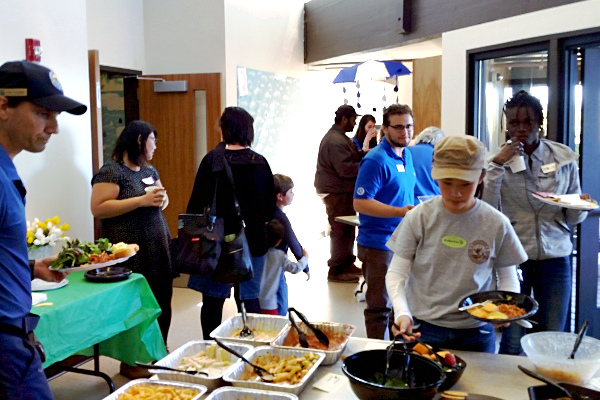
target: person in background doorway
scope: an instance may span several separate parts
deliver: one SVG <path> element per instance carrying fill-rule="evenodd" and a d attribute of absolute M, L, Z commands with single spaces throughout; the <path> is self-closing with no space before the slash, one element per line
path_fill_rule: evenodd
<path fill-rule="evenodd" d="M 276 247 L 281 250 L 287 255 L 289 249 L 298 262 L 304 255 L 304 250 L 298 240 L 293 230 L 290 222 L 287 216 L 283 210 L 284 207 L 288 206 L 292 203 L 294 196 L 293 190 L 294 186 L 292 179 L 290 177 L 280 174 L 274 174 L 274 182 L 276 197 L 276 206 L 274 218 L 283 224 L 285 233 L 280 243 Z M 283 269 L 280 274 L 278 290 L 277 291 L 277 303 L 278 315 L 286 316 L 288 309 L 288 289 Z M 303 270 L 307 276 L 307 280 L 310 279 L 309 267 L 307 264 Z"/>
<path fill-rule="evenodd" d="M 412 143 L 408 148 L 413 157 L 413 164 L 416 176 L 415 196 L 419 201 L 421 196 L 427 196 L 426 199 L 430 196 L 435 196 L 440 194 L 440 190 L 438 184 L 431 176 L 431 172 L 434 147 L 444 136 L 444 132 L 439 128 L 431 126 L 424 129 L 420 134 L 416 136 Z"/>
<path fill-rule="evenodd" d="M 366 114 L 361 117 L 355 136 L 352 139 L 357 149 L 357 151 L 365 153 L 376 146 L 378 144 L 377 137 L 376 122 L 374 116 Z"/>
<path fill-rule="evenodd" d="M 459 135 L 443 138 L 434 149 L 432 176 L 439 184 L 442 194 L 408 212 L 387 243 L 394 254 L 386 279 L 386 284 L 394 305 L 396 327 L 392 329 L 395 334 L 413 333 L 424 342 L 443 348 L 494 353 L 496 337 L 494 325 L 473 319 L 464 312 L 459 312 L 457 306 L 461 299 L 474 293 L 492 290 L 497 279 L 499 290 L 518 291 L 518 281 L 515 265 L 526 259 L 526 254 L 508 218 L 478 198 L 483 190 L 485 148 L 480 141 L 470 136 Z M 407 335 L 406 340 L 415 340 Z"/>
<path fill-rule="evenodd" d="M 219 120 L 223 141 L 205 156 L 200 164 L 186 213 L 201 214 L 213 201 L 214 189 L 218 179 L 216 208 L 218 217 L 223 217 L 225 225 L 225 232 L 234 232 L 239 230 L 239 222 L 234 205 L 234 192 L 225 170 L 213 171 L 213 164 L 217 157 L 225 157 L 231 169 L 235 188 L 235 196 L 239 202 L 251 255 L 254 274 L 253 279 L 235 285 L 234 296 L 240 310 L 242 301 L 248 313 L 260 313 L 259 295 L 265 256 L 268 249 L 266 225 L 274 216 L 275 208 L 275 194 L 273 177 L 269 164 L 264 157 L 250 149 L 254 136 L 253 117 L 241 107 L 226 107 Z M 211 332 L 221 324 L 224 301 L 230 297 L 233 285 L 214 282 L 209 275 L 191 275 L 188 286 L 193 289 L 203 293 L 203 300 L 200 317 L 204 340 L 209 340 Z"/>
<path fill-rule="evenodd" d="M 385 276 L 393 254 L 385 244 L 408 210 L 412 209 L 414 202 L 415 175 L 411 153 L 405 149 L 412 137 L 414 124 L 412 111 L 408 105 L 393 104 L 384 111 L 382 130 L 385 135 L 380 144 L 369 152 L 361 162 L 354 193 L 354 207 L 359 213 L 358 257 L 361 261 L 366 284 L 366 300 L 367 306 L 364 312 L 367 337 L 377 339 L 389 339 L 389 319 L 393 314 L 392 305 L 385 288 Z"/>
<path fill-rule="evenodd" d="M 52 135 L 59 133 L 57 117 L 63 111 L 76 115 L 82 115 L 88 110 L 86 106 L 65 96 L 57 77 L 51 70 L 36 63 L 24 61 L 5 62 L 0 68 L 0 277 L 0 365 L 0 399 L 15 400 L 47 400 L 53 398 L 42 365 L 43 359 L 33 332 L 39 322 L 39 316 L 30 313 L 32 305 L 31 280 L 37 278 L 52 282 L 61 282 L 68 274 L 49 270 L 49 263 L 54 257 L 28 262 L 26 234 L 25 199 L 26 191 L 12 160 L 23 150 L 34 153 L 43 152 Z"/>
<path fill-rule="evenodd" d="M 265 258 L 265 265 L 263 271 L 259 300 L 262 314 L 275 315 L 281 315 L 285 316 L 287 313 L 287 286 L 286 284 L 285 297 L 286 310 L 281 309 L 281 301 L 279 291 L 281 284 L 281 277 L 286 271 L 295 274 L 306 270 L 308 261 L 308 253 L 302 248 L 302 257 L 296 262 L 291 261 L 288 257 L 286 252 L 280 249 L 279 247 L 286 234 L 286 230 L 284 224 L 277 219 L 274 219 L 267 224 L 267 240 L 269 248 Z M 283 282 L 285 285 L 285 278 Z"/>
<path fill-rule="evenodd" d="M 587 212 L 546 204 L 532 197 L 532 193 L 537 191 L 561 194 L 581 194 L 578 161 L 578 155 L 567 146 L 540 137 L 543 132 L 543 109 L 539 100 L 525 91 L 519 91 L 505 103 L 504 110 L 510 140 L 489 160 L 485 182 L 486 188 L 483 199 L 494 207 L 498 208 L 509 218 L 527 253 L 528 260 L 520 265 L 523 277 L 521 292 L 535 297 L 539 304 L 539 309 L 534 318 L 539 323 L 533 328 L 540 331 L 563 331 L 569 314 L 568 309 L 571 293 L 571 279 L 572 227 L 586 219 Z M 524 328 L 513 324 L 503 332 L 500 348 L 502 354 L 521 354 L 520 338 L 525 334 Z M 519 172 L 513 172 L 507 164 L 513 157 L 523 155 L 526 168 Z"/>
<path fill-rule="evenodd" d="M 317 192 L 325 204 L 329 223 L 331 227 L 330 238 L 330 252 L 328 281 L 335 282 L 357 283 L 362 271 L 354 265 L 355 257 L 354 253 L 355 227 L 335 220 L 339 216 L 356 215 L 353 205 L 353 193 L 361 157 L 352 140 L 345 133 L 352 132 L 356 123 L 357 114 L 354 108 L 348 105 L 341 105 L 335 113 L 335 123 L 325 135 L 320 143 L 314 184 Z"/>

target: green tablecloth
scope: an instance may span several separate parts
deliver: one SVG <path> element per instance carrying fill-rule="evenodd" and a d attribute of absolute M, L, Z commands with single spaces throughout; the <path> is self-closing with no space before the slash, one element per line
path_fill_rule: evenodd
<path fill-rule="evenodd" d="M 148 362 L 166 357 L 165 345 L 156 319 L 161 311 L 145 278 L 139 274 L 132 274 L 127 280 L 111 283 L 95 283 L 85 280 L 83 271 L 79 271 L 68 275 L 69 284 L 59 289 L 44 292 L 48 297 L 47 302 L 53 302 L 52 306 L 33 307 L 31 312 L 40 316 L 40 321 L 35 331 L 38 338 L 45 348 L 47 359 L 43 366 L 45 368 L 74 354 L 93 355 L 93 345 L 99 344 L 99 353 L 133 365 L 135 361 Z"/>

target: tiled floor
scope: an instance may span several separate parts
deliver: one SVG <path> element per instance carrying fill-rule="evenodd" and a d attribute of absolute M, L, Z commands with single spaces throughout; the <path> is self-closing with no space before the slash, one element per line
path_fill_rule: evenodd
<path fill-rule="evenodd" d="M 309 253 L 309 265 L 311 269 L 311 279 L 306 281 L 306 274 L 288 275 L 289 297 L 289 304 L 302 312 L 312 321 L 330 321 L 348 323 L 356 326 L 355 337 L 366 337 L 363 317 L 364 303 L 358 302 L 353 295 L 357 284 L 328 283 L 326 279 L 329 247 L 329 237 L 310 242 L 302 241 Z M 175 349 L 189 341 L 201 339 L 202 335 L 199 320 L 199 304 L 202 300 L 201 294 L 187 288 L 175 288 L 172 305 L 174 312 L 168 343 L 169 349 Z M 56 400 L 93 400 L 102 399 L 109 394 L 107 385 L 102 379 L 78 374 L 67 373 L 50 381 L 50 385 Z M 119 374 L 119 362 L 106 357 L 101 357 L 100 366 L 102 371 L 110 376 L 118 388 L 130 380 Z M 234 301 L 230 299 L 225 303 L 224 320 L 237 313 Z M 90 361 L 83 367 L 93 369 L 93 365 Z"/>

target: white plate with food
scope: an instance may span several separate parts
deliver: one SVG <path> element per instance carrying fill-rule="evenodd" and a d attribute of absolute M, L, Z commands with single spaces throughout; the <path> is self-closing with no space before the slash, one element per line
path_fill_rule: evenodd
<path fill-rule="evenodd" d="M 562 195 L 546 192 L 533 192 L 532 196 L 536 199 L 546 204 L 572 209 L 585 210 L 592 210 L 598 208 L 598 203 L 593 200 L 589 200 L 581 199 L 579 194 L 562 194 Z"/>
<path fill-rule="evenodd" d="M 75 267 L 58 269 L 57 271 L 63 272 L 67 272 L 86 271 L 94 269 L 106 267 L 121 263 L 131 258 L 134 254 L 129 256 L 128 256 L 103 262 L 96 263 L 90 264 L 85 264 Z"/>
<path fill-rule="evenodd" d="M 69 283 L 68 279 L 64 279 L 59 282 L 50 282 L 37 278 L 31 281 L 32 291 L 44 291 L 53 290 L 61 288 L 65 286 Z"/>

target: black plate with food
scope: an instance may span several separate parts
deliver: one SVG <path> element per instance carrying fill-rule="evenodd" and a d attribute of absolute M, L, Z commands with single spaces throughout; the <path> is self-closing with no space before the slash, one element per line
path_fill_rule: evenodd
<path fill-rule="evenodd" d="M 533 386 L 528 388 L 528 392 L 530 400 L 551 400 L 565 398 L 565 393 L 560 391 L 559 389 L 548 385 L 542 385 L 540 386 Z M 568 390 L 572 394 L 574 400 L 596 400 L 600 399 L 600 392 L 595 390 L 572 384 L 566 383 L 559 383 L 560 386 Z"/>
<path fill-rule="evenodd" d="M 510 310 L 496 310 L 504 313 L 509 318 L 498 318 L 497 314 L 493 317 L 483 317 L 478 314 L 473 314 L 478 307 L 473 307 L 463 310 L 471 317 L 478 320 L 486 322 L 510 322 L 528 318 L 536 313 L 539 306 L 536 300 L 531 297 L 521 293 L 510 292 L 506 291 L 488 291 L 473 294 L 462 299 L 459 304 L 459 308 L 463 308 L 471 306 L 475 304 L 481 304 L 492 303 L 497 306 L 504 305 L 508 306 Z M 515 306 L 523 310 L 523 314 L 512 317 L 508 312 Z"/>
<path fill-rule="evenodd" d="M 83 276 L 88 280 L 94 282 L 115 282 L 125 280 L 132 274 L 132 270 L 128 268 L 124 267 L 116 266 L 109 266 L 111 267 L 98 268 L 91 270 L 87 271 Z"/>

